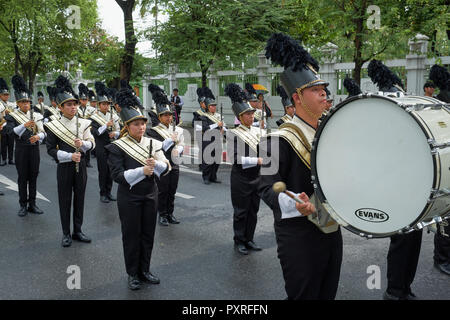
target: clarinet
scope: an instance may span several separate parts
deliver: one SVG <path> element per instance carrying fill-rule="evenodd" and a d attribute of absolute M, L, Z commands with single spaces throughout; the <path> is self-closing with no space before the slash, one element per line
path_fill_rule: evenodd
<path fill-rule="evenodd" d="M 111 104 L 110 109 L 110 121 L 113 120 L 113 112 L 112 108 L 113 108 Z M 110 126 L 108 129 L 109 132 L 112 132 L 113 130 L 113 126 Z M 113 141 L 113 138 L 110 138 L 110 141 Z"/>
<path fill-rule="evenodd" d="M 262 137 L 262 130 L 263 124 L 262 124 L 264 120 L 265 114 L 264 106 L 262 103 L 262 113 L 260 123 L 260 137 Z"/>
<path fill-rule="evenodd" d="M 76 137 L 78 140 L 79 132 L 79 121 L 78 112 L 76 115 Z M 79 162 L 76 162 L 75 165 L 76 173 L 80 172 L 79 171 Z M 75 152 L 79 152 L 80 148 L 76 147 L 75 150 Z"/>
<path fill-rule="evenodd" d="M 149 158 L 152 158 L 152 153 L 153 149 L 152 142 L 153 141 L 150 137 L 149 155 Z"/>
<path fill-rule="evenodd" d="M 223 126 L 223 106 L 221 102 L 220 109 L 220 120 L 222 123 Z"/>

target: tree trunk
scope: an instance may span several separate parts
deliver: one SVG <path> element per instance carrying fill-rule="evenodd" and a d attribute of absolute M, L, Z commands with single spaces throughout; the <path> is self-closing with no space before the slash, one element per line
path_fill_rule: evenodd
<path fill-rule="evenodd" d="M 135 34 L 132 14 L 134 8 L 135 0 L 115 0 L 121 8 L 124 14 L 125 36 L 125 48 L 124 53 L 121 60 L 120 69 L 120 78 L 125 80 L 130 81 L 134 58 L 137 41 Z"/>
<path fill-rule="evenodd" d="M 207 85 L 207 72 L 209 68 L 210 67 L 204 64 L 200 63 L 201 70 L 202 76 L 202 87 L 206 87 Z"/>
<path fill-rule="evenodd" d="M 354 42 L 355 49 L 354 54 L 354 59 L 355 67 L 353 71 L 353 78 L 360 87 L 361 76 L 361 72 L 363 63 L 362 54 L 362 49 L 363 41 L 362 36 L 364 25 L 364 13 L 366 12 L 367 6 L 366 2 L 364 1 L 359 9 L 359 17 L 355 19 L 356 30 Z"/>

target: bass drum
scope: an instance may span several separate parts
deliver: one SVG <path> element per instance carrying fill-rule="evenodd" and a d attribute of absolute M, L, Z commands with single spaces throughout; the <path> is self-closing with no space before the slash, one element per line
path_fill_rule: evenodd
<path fill-rule="evenodd" d="M 364 94 L 345 100 L 332 109 L 319 125 L 314 141 L 311 155 L 312 179 L 317 197 L 332 217 L 340 224 L 352 232 L 364 237 L 386 237 L 398 233 L 407 233 L 448 217 L 450 210 L 450 114 L 443 102 L 433 98 L 410 96 L 391 98 L 378 95 Z"/>

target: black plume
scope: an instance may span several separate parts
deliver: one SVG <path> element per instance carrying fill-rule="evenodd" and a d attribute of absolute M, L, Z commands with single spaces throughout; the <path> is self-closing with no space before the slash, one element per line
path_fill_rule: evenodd
<path fill-rule="evenodd" d="M 3 78 L 0 78 L 0 90 L 8 90 L 9 92 L 9 88 L 6 82 Z"/>
<path fill-rule="evenodd" d="M 106 87 L 104 83 L 100 81 L 96 81 L 94 85 L 95 89 L 96 92 L 98 96 L 108 96 L 107 88 Z"/>
<path fill-rule="evenodd" d="M 450 90 L 450 72 L 444 67 L 437 65 L 433 65 L 430 71 L 429 77 L 437 87 L 441 90 Z"/>
<path fill-rule="evenodd" d="M 249 83 L 245 83 L 245 88 L 249 95 L 250 94 L 255 94 L 256 96 L 256 91 L 253 86 Z"/>
<path fill-rule="evenodd" d="M 151 90 L 150 89 L 150 88 L 151 83 L 149 86 L 149 90 L 151 91 L 152 97 L 152 98 L 156 105 L 170 105 L 170 101 L 169 101 L 167 96 L 164 91 L 159 87 L 155 85 L 152 86 Z"/>
<path fill-rule="evenodd" d="M 265 57 L 270 58 L 273 63 L 281 65 L 285 69 L 292 67 L 294 72 L 302 68 L 308 68 L 307 64 L 311 65 L 317 73 L 319 70 L 319 64 L 299 43 L 287 35 L 280 33 L 276 33 L 271 36 L 271 38 L 267 41 Z"/>
<path fill-rule="evenodd" d="M 344 80 L 343 84 L 346 89 L 349 93 L 349 96 L 354 96 L 358 95 L 362 93 L 359 86 L 358 85 L 354 80 L 348 77 L 347 76 Z"/>
<path fill-rule="evenodd" d="M 372 81 L 373 82 L 378 85 L 379 89 L 388 89 L 392 87 L 396 84 L 403 88 L 401 81 L 397 75 L 396 75 L 387 67 L 380 61 L 374 59 L 369 63 L 368 70 L 368 74 Z"/>
<path fill-rule="evenodd" d="M 21 76 L 17 75 L 14 75 L 12 78 L 12 84 L 15 92 L 25 92 L 29 94 L 30 94 L 30 91 L 28 89 L 24 80 Z"/>
<path fill-rule="evenodd" d="M 120 87 L 121 89 L 125 88 L 128 89 L 132 89 L 132 88 L 125 79 L 121 79 L 123 80 L 120 80 Z"/>
<path fill-rule="evenodd" d="M 238 102 L 241 103 L 246 99 L 246 97 L 245 93 L 240 86 L 234 83 L 229 83 L 225 88 L 225 94 L 231 99 L 232 103 Z"/>
<path fill-rule="evenodd" d="M 43 93 L 40 91 L 38 91 L 37 96 L 43 96 Z"/>
<path fill-rule="evenodd" d="M 133 108 L 138 105 L 137 97 L 133 94 L 133 90 L 126 88 L 121 88 L 118 92 L 116 96 L 116 101 L 122 109 L 123 108 Z"/>
<path fill-rule="evenodd" d="M 158 86 L 154 84 L 150 83 L 148 86 L 148 89 L 152 94 L 157 91 L 161 91 L 161 88 Z"/>
<path fill-rule="evenodd" d="M 56 89 L 55 87 L 47 86 L 46 90 L 50 98 L 54 98 L 56 95 Z"/>
<path fill-rule="evenodd" d="M 95 96 L 95 92 L 93 90 L 89 89 L 89 97 Z"/>
<path fill-rule="evenodd" d="M 84 94 L 86 97 L 89 96 L 89 90 L 87 86 L 85 84 L 81 83 L 78 86 L 79 95 L 80 95 Z"/>
<path fill-rule="evenodd" d="M 203 89 L 203 93 L 206 98 L 209 98 L 215 100 L 215 97 L 210 89 L 211 88 L 205 87 Z"/>
<path fill-rule="evenodd" d="M 115 88 L 109 88 L 105 89 L 107 90 L 108 97 L 115 101 L 115 98 L 117 93 L 117 89 Z"/>
<path fill-rule="evenodd" d="M 283 100 L 288 99 L 289 99 L 289 98 L 283 86 L 279 85 L 280 86 L 277 86 L 276 90 L 278 94 Z"/>
<path fill-rule="evenodd" d="M 67 78 L 62 75 L 60 75 L 55 81 L 56 90 L 55 95 L 58 93 L 61 93 L 65 91 L 70 93 L 71 94 L 75 97 L 78 97 L 75 94 L 68 78 Z"/>
<path fill-rule="evenodd" d="M 205 97 L 204 90 L 204 88 L 197 88 L 196 92 L 199 98 L 204 97 Z"/>

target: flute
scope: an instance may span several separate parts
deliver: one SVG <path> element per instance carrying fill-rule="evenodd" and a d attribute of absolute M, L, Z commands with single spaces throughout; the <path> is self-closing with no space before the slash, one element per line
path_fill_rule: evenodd
<path fill-rule="evenodd" d="M 76 139 L 78 139 L 79 133 L 79 123 L 78 112 L 76 115 Z M 76 173 L 80 172 L 79 171 L 79 162 L 76 162 L 75 165 Z M 75 152 L 79 152 L 80 148 L 76 147 L 75 150 Z"/>

